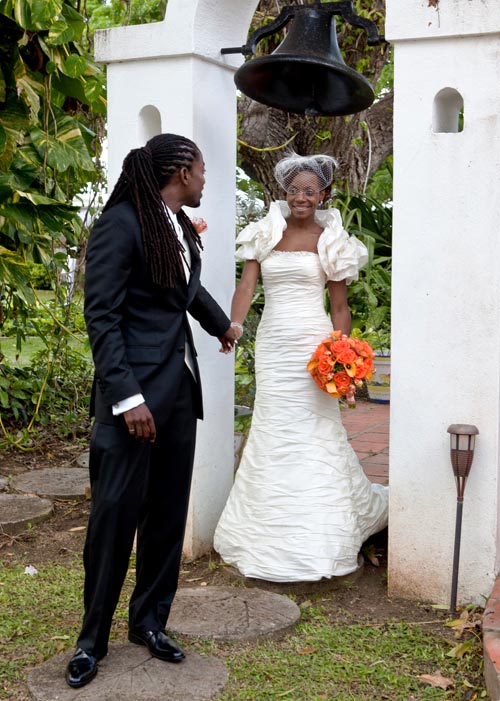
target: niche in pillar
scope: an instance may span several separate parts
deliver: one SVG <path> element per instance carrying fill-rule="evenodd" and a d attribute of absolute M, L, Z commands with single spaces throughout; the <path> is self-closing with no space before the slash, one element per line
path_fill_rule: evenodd
<path fill-rule="evenodd" d="M 433 133 L 457 133 L 463 131 L 464 125 L 464 104 L 462 96 L 457 90 L 448 87 L 439 91 L 434 98 L 433 113 Z"/>
<path fill-rule="evenodd" d="M 161 115 L 158 109 L 151 105 L 147 105 L 140 110 L 138 127 L 139 131 L 139 143 L 142 145 L 146 143 L 149 139 L 161 133 L 162 132 Z"/>

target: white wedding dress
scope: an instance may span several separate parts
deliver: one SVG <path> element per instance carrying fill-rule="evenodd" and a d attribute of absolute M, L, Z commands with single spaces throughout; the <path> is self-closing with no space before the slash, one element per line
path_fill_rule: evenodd
<path fill-rule="evenodd" d="M 358 553 L 364 540 L 387 525 L 388 488 L 369 482 L 347 438 L 337 401 L 319 389 L 306 369 L 307 362 L 318 344 L 333 328 L 324 310 L 324 288 L 327 279 L 351 281 L 356 278 L 358 269 L 366 260 L 366 250 L 362 243 L 344 232 L 338 210 L 317 211 L 316 219 L 324 229 L 318 244 L 318 253 L 273 251 L 283 233 L 289 211 L 285 202 L 273 203 L 266 218 L 243 229 L 237 241 L 239 259 L 257 259 L 260 263 L 265 295 L 265 306 L 256 336 L 256 395 L 251 427 L 233 487 L 215 533 L 214 546 L 226 563 L 234 566 L 245 576 L 277 582 L 311 581 L 350 573 L 358 567 Z"/>

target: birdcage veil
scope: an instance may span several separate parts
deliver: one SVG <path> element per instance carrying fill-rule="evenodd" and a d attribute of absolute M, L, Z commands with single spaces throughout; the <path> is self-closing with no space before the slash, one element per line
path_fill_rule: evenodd
<path fill-rule="evenodd" d="M 330 156 L 322 154 L 307 156 L 301 156 L 295 153 L 292 153 L 279 161 L 275 167 L 274 174 L 276 180 L 286 193 L 289 191 L 295 177 L 300 173 L 307 172 L 316 177 L 311 177 L 311 186 L 317 188 L 319 182 L 319 190 L 327 189 L 331 184 L 333 180 L 334 168 L 338 166 L 336 159 Z"/>

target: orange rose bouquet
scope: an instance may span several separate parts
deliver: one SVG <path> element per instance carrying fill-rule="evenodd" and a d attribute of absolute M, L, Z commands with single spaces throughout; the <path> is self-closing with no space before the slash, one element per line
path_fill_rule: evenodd
<path fill-rule="evenodd" d="M 333 397 L 345 397 L 350 407 L 355 405 L 354 396 L 356 388 L 361 386 L 364 379 L 370 380 L 374 371 L 373 366 L 374 351 L 366 341 L 344 335 L 339 331 L 334 330 L 330 335 L 319 344 L 307 365 L 307 369 L 320 389 L 326 392 Z"/>

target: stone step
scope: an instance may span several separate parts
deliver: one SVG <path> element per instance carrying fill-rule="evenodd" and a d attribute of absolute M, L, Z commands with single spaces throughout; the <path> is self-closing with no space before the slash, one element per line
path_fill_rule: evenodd
<path fill-rule="evenodd" d="M 89 452 L 90 451 L 86 450 L 78 457 L 76 461 L 78 466 L 84 468 L 88 468 L 89 464 Z"/>
<path fill-rule="evenodd" d="M 85 498 L 85 490 L 89 483 L 88 471 L 80 468 L 46 468 L 48 469 L 35 470 L 15 476 L 12 480 L 12 486 L 16 491 L 32 494 L 51 499 L 81 499 Z"/>
<path fill-rule="evenodd" d="M 66 666 L 74 651 L 59 654 L 31 670 L 28 674 L 27 684 L 33 701 L 209 701 L 219 695 L 227 683 L 228 675 L 225 665 L 214 657 L 203 657 L 186 649 L 186 659 L 180 663 L 174 664 L 154 659 L 144 647 L 127 643 L 110 645 L 108 656 L 99 662 L 99 670 L 97 676 L 87 685 L 79 689 L 72 689 L 66 684 L 64 676 Z"/>
<path fill-rule="evenodd" d="M 300 617 L 300 608 L 288 597 L 262 590 L 231 586 L 184 587 L 179 589 L 174 600 L 168 622 L 168 629 L 175 634 L 210 639 L 216 639 L 230 641 L 246 641 L 265 638 L 279 638 L 295 627 Z"/>
<path fill-rule="evenodd" d="M 43 521 L 50 517 L 53 512 L 53 505 L 49 500 L 40 498 L 37 496 L 31 496 L 15 494 L 6 494 L 2 493 L 0 496 L 0 528 L 1 532 L 12 535 L 22 532 L 30 525 L 34 525 Z"/>

